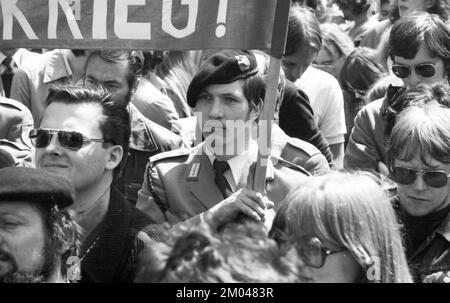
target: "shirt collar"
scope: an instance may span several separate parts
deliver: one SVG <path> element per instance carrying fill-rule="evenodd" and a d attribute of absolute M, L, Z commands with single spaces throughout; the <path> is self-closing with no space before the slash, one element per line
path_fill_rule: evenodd
<path fill-rule="evenodd" d="M 248 163 L 249 157 L 252 162 L 256 161 L 257 157 L 258 147 L 257 142 L 253 140 L 250 140 L 249 148 L 243 153 L 228 160 L 227 161 L 229 165 L 235 184 L 238 184 L 241 178 L 244 169 Z M 212 165 L 216 157 L 210 150 L 207 144 L 204 144 L 204 150 L 210 161 Z"/>

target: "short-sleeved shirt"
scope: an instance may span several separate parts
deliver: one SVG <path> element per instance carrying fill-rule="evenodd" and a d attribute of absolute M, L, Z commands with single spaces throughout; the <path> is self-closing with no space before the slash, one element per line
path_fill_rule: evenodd
<path fill-rule="evenodd" d="M 341 143 L 345 141 L 346 128 L 344 108 L 344 102 L 342 90 L 337 80 L 331 75 L 325 72 L 310 66 L 295 83 L 297 87 L 304 91 L 307 95 L 314 112 L 315 119 L 319 128 L 330 145 Z"/>

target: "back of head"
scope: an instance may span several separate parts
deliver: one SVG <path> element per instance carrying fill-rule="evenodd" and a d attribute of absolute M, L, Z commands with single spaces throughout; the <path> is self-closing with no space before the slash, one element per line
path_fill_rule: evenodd
<path fill-rule="evenodd" d="M 402 57 L 406 59 L 413 59 L 419 51 L 421 45 L 424 43 L 431 56 L 441 58 L 444 62 L 448 75 L 450 70 L 450 29 L 447 27 L 439 16 L 426 13 L 418 13 L 402 18 L 394 24 L 391 30 L 389 38 L 389 54 L 394 61 L 394 56 Z"/>
<path fill-rule="evenodd" d="M 445 100 L 446 105 L 442 104 L 442 97 L 431 96 L 426 96 L 423 94 L 418 97 L 425 99 L 406 108 L 399 114 L 393 127 L 387 152 L 390 166 L 392 167 L 394 159 L 405 161 L 409 161 L 418 155 L 424 163 L 429 163 L 430 157 L 435 159 L 443 163 L 450 163 L 450 102 L 449 95 L 446 95 Z M 433 100 L 427 101 L 431 97 Z M 449 92 L 448 87 L 446 93 Z"/>
<path fill-rule="evenodd" d="M 279 234 L 284 235 L 300 243 L 303 236 L 313 236 L 337 246 L 346 248 L 350 251 L 353 257 L 361 266 L 364 272 L 378 259 L 379 281 L 370 280 L 367 275 L 368 282 L 406 282 L 410 281 L 407 264 L 403 249 L 399 226 L 389 200 L 379 183 L 374 176 L 364 172 L 336 172 L 325 175 L 315 176 L 308 179 L 300 186 L 288 195 L 280 207 L 274 220 L 270 234 L 280 239 Z"/>
<path fill-rule="evenodd" d="M 190 229 L 170 230 L 164 241 L 153 245 L 153 255 L 159 255 L 158 259 L 164 264 L 164 268 L 158 273 L 154 271 L 137 277 L 139 282 L 145 282 L 155 276 L 159 276 L 158 282 L 212 282 L 216 283 L 249 282 L 300 282 L 298 271 L 302 264 L 298 257 L 293 251 L 285 252 L 280 251 L 274 240 L 268 238 L 263 226 L 259 223 L 241 217 L 235 221 L 228 223 L 216 232 L 211 231 L 205 224 Z M 143 267 L 151 265 L 152 260 Z M 161 251 L 165 257 L 160 257 Z"/>
<path fill-rule="evenodd" d="M 290 10 L 286 46 L 284 55 L 288 56 L 294 53 L 301 48 L 308 50 L 312 50 L 316 52 L 320 50 L 322 43 L 321 33 L 319 23 L 316 17 L 311 9 L 299 6 L 300 5 L 292 5 Z"/>
<path fill-rule="evenodd" d="M 421 106 L 427 103 L 436 102 L 446 107 L 450 107 L 450 88 L 448 84 L 442 83 L 438 83 L 431 85 L 420 85 L 415 88 L 401 89 L 397 96 L 390 98 L 390 102 L 383 113 L 383 118 L 385 121 L 385 136 L 388 140 L 390 136 L 398 115 L 406 108 L 410 106 Z"/>
<path fill-rule="evenodd" d="M 348 56 L 354 49 L 354 43 L 350 36 L 341 29 L 337 24 L 333 23 L 324 23 L 320 25 L 321 34 L 322 40 L 322 47 L 329 47 L 329 45 L 333 45 L 338 52 L 340 56 Z"/>
<path fill-rule="evenodd" d="M 349 89 L 349 86 L 354 89 L 362 91 L 366 91 L 379 79 L 387 75 L 387 72 L 383 66 L 377 61 L 374 49 L 361 47 L 354 50 L 346 59 L 341 71 L 339 78 L 341 85 L 343 89 Z"/>

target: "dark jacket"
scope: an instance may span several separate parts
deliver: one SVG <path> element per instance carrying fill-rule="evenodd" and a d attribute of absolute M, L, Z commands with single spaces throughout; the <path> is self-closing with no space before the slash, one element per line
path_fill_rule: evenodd
<path fill-rule="evenodd" d="M 296 87 L 294 83 L 286 79 L 285 89 L 279 112 L 279 126 L 288 136 L 300 139 L 310 143 L 319 149 L 323 155 L 327 158 L 328 163 L 332 164 L 333 156 L 330 150 L 329 145 L 325 138 L 319 129 L 314 118 L 313 110 L 310 104 L 307 96 L 303 91 Z"/>
<path fill-rule="evenodd" d="M 88 237 L 81 249 L 81 283 L 130 283 L 134 281 L 135 268 L 138 255 L 144 248 L 149 239 L 157 239 L 160 233 L 158 226 L 154 225 L 151 219 L 128 202 L 116 188 L 112 187 L 109 207 L 104 221 Z M 86 251 L 92 246 L 92 247 L 86 255 Z"/>
<path fill-rule="evenodd" d="M 145 168 L 149 158 L 156 154 L 173 149 L 179 148 L 181 143 L 181 138 L 176 134 L 144 117 L 137 109 L 134 105 L 130 104 L 130 113 L 131 131 L 129 151 L 129 155 L 124 166 L 123 175 L 114 183 L 117 187 L 124 195 L 126 199 L 135 204 L 137 200 L 137 193 L 141 186 L 144 178 Z"/>
<path fill-rule="evenodd" d="M 410 271 L 413 278 L 414 282 L 419 283 L 423 282 L 428 283 L 450 283 L 450 212 L 439 226 L 413 251 L 407 253 L 407 257 Z M 393 201 L 394 208 L 400 221 L 402 221 L 402 214 L 398 197 L 395 197 Z"/>

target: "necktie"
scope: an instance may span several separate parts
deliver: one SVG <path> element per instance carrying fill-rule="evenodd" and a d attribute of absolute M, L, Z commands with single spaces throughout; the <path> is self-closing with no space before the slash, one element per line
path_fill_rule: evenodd
<path fill-rule="evenodd" d="M 12 65 L 12 59 L 11 57 L 7 57 L 3 60 L 2 64 L 7 67 L 6 68 L 4 72 L 3 72 L 1 76 L 4 89 L 5 93 L 5 95 L 8 99 L 10 97 L 11 85 L 14 74 L 14 71 L 11 65 Z"/>
<path fill-rule="evenodd" d="M 225 177 L 223 173 L 230 168 L 228 163 L 226 161 L 222 161 L 215 159 L 213 163 L 213 167 L 215 172 L 215 182 L 218 186 L 224 198 L 226 198 L 229 196 L 226 194 L 226 190 L 229 190 L 231 193 L 231 188 Z"/>

